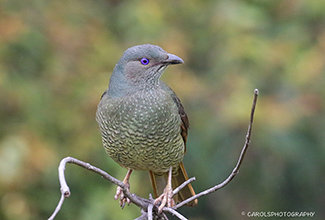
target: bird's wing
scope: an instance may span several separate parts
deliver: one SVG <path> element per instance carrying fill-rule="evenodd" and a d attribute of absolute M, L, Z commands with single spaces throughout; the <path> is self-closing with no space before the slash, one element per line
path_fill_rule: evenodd
<path fill-rule="evenodd" d="M 182 123 L 181 126 L 181 135 L 183 139 L 185 147 L 185 153 L 186 151 L 186 145 L 188 132 L 189 126 L 189 121 L 186 113 L 182 104 L 180 100 L 172 89 L 167 85 L 164 82 L 160 81 L 160 87 L 164 90 L 170 94 L 173 100 L 176 104 L 178 108 L 179 114 L 181 118 Z"/>
<path fill-rule="evenodd" d="M 100 99 L 103 99 L 104 96 L 107 95 L 107 90 L 105 90 Z"/>

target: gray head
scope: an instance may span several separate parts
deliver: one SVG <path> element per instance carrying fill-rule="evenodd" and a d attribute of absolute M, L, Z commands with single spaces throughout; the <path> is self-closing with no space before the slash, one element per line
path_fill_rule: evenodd
<path fill-rule="evenodd" d="M 146 44 L 144 45 L 140 45 L 129 48 L 125 51 L 115 67 L 112 75 L 110 81 L 108 93 L 113 96 L 122 96 L 137 89 L 145 88 L 149 88 L 158 84 L 160 77 L 168 65 L 174 64 L 178 64 L 183 63 L 183 60 L 176 55 L 170 54 L 165 51 L 160 47 L 155 45 Z"/>

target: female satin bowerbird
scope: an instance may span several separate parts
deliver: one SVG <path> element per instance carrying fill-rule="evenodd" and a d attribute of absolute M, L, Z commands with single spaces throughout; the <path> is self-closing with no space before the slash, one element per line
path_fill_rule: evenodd
<path fill-rule="evenodd" d="M 132 170 L 149 170 L 155 197 L 155 204 L 160 204 L 159 212 L 166 206 L 171 207 L 176 203 L 196 195 L 190 183 L 172 197 L 172 190 L 188 179 L 182 160 L 186 151 L 186 145 L 189 123 L 187 115 L 178 97 L 160 78 L 166 68 L 170 65 L 183 63 L 182 59 L 175 55 L 168 53 L 158 46 L 147 44 L 132 47 L 126 50 L 116 65 L 111 76 L 108 89 L 103 94 L 97 109 L 96 117 L 102 136 L 102 140 L 105 150 L 112 159 L 129 171 L 123 181 L 129 188 L 129 180 Z M 121 206 L 128 202 L 123 193 L 122 189 L 118 186 L 115 199 L 119 197 Z M 196 199 L 186 205 L 194 206 L 198 203 Z"/>

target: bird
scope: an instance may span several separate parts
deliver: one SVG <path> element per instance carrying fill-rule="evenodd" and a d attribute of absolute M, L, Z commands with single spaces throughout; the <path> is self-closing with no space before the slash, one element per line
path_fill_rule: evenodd
<path fill-rule="evenodd" d="M 108 89 L 103 93 L 96 112 L 96 118 L 102 138 L 102 142 L 106 152 L 117 163 L 128 170 L 123 182 L 130 191 L 129 179 L 133 170 L 140 170 L 149 171 L 155 197 L 154 204 L 159 206 L 159 212 L 165 207 L 170 207 L 195 195 L 193 187 L 190 183 L 173 196 L 173 189 L 189 179 L 182 161 L 186 152 L 186 144 L 189 126 L 188 117 L 180 100 L 172 89 L 159 78 L 169 65 L 185 63 L 181 58 L 173 54 L 168 53 L 159 46 L 147 44 L 130 47 L 126 50 L 115 66 L 109 81 Z M 118 186 L 114 199 L 120 198 L 120 204 L 123 208 L 125 203 L 130 201 L 124 195 L 122 188 Z M 195 199 L 185 205 L 196 206 L 198 201 Z"/>

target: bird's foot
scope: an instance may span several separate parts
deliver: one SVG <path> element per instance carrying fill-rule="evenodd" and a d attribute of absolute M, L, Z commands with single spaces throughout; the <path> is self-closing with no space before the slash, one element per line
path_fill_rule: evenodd
<path fill-rule="evenodd" d="M 168 184 L 164 190 L 164 191 L 159 197 L 155 199 L 154 204 L 156 205 L 160 202 L 161 202 L 158 208 L 158 212 L 161 213 L 164 207 L 171 207 L 175 205 L 176 204 L 172 197 L 173 197 L 173 190 L 171 186 L 171 185 Z"/>
<path fill-rule="evenodd" d="M 125 196 L 122 188 L 118 186 L 114 198 L 116 200 L 120 198 L 120 199 L 119 203 L 122 208 L 123 209 L 126 203 L 130 204 L 131 200 L 130 202 L 130 199 Z M 131 191 L 129 189 L 129 184 L 127 187 L 127 191 Z M 127 185 L 126 182 L 125 184 Z"/>
<path fill-rule="evenodd" d="M 118 186 L 114 198 L 116 201 L 119 197 L 120 199 L 119 203 L 123 210 L 125 203 L 131 204 L 129 203 L 131 203 L 130 199 L 125 196 L 123 190 L 120 186 Z M 130 188 L 129 179 L 132 172 L 132 169 L 129 169 L 123 181 L 122 181 L 125 185 L 128 192 L 130 192 Z"/>

